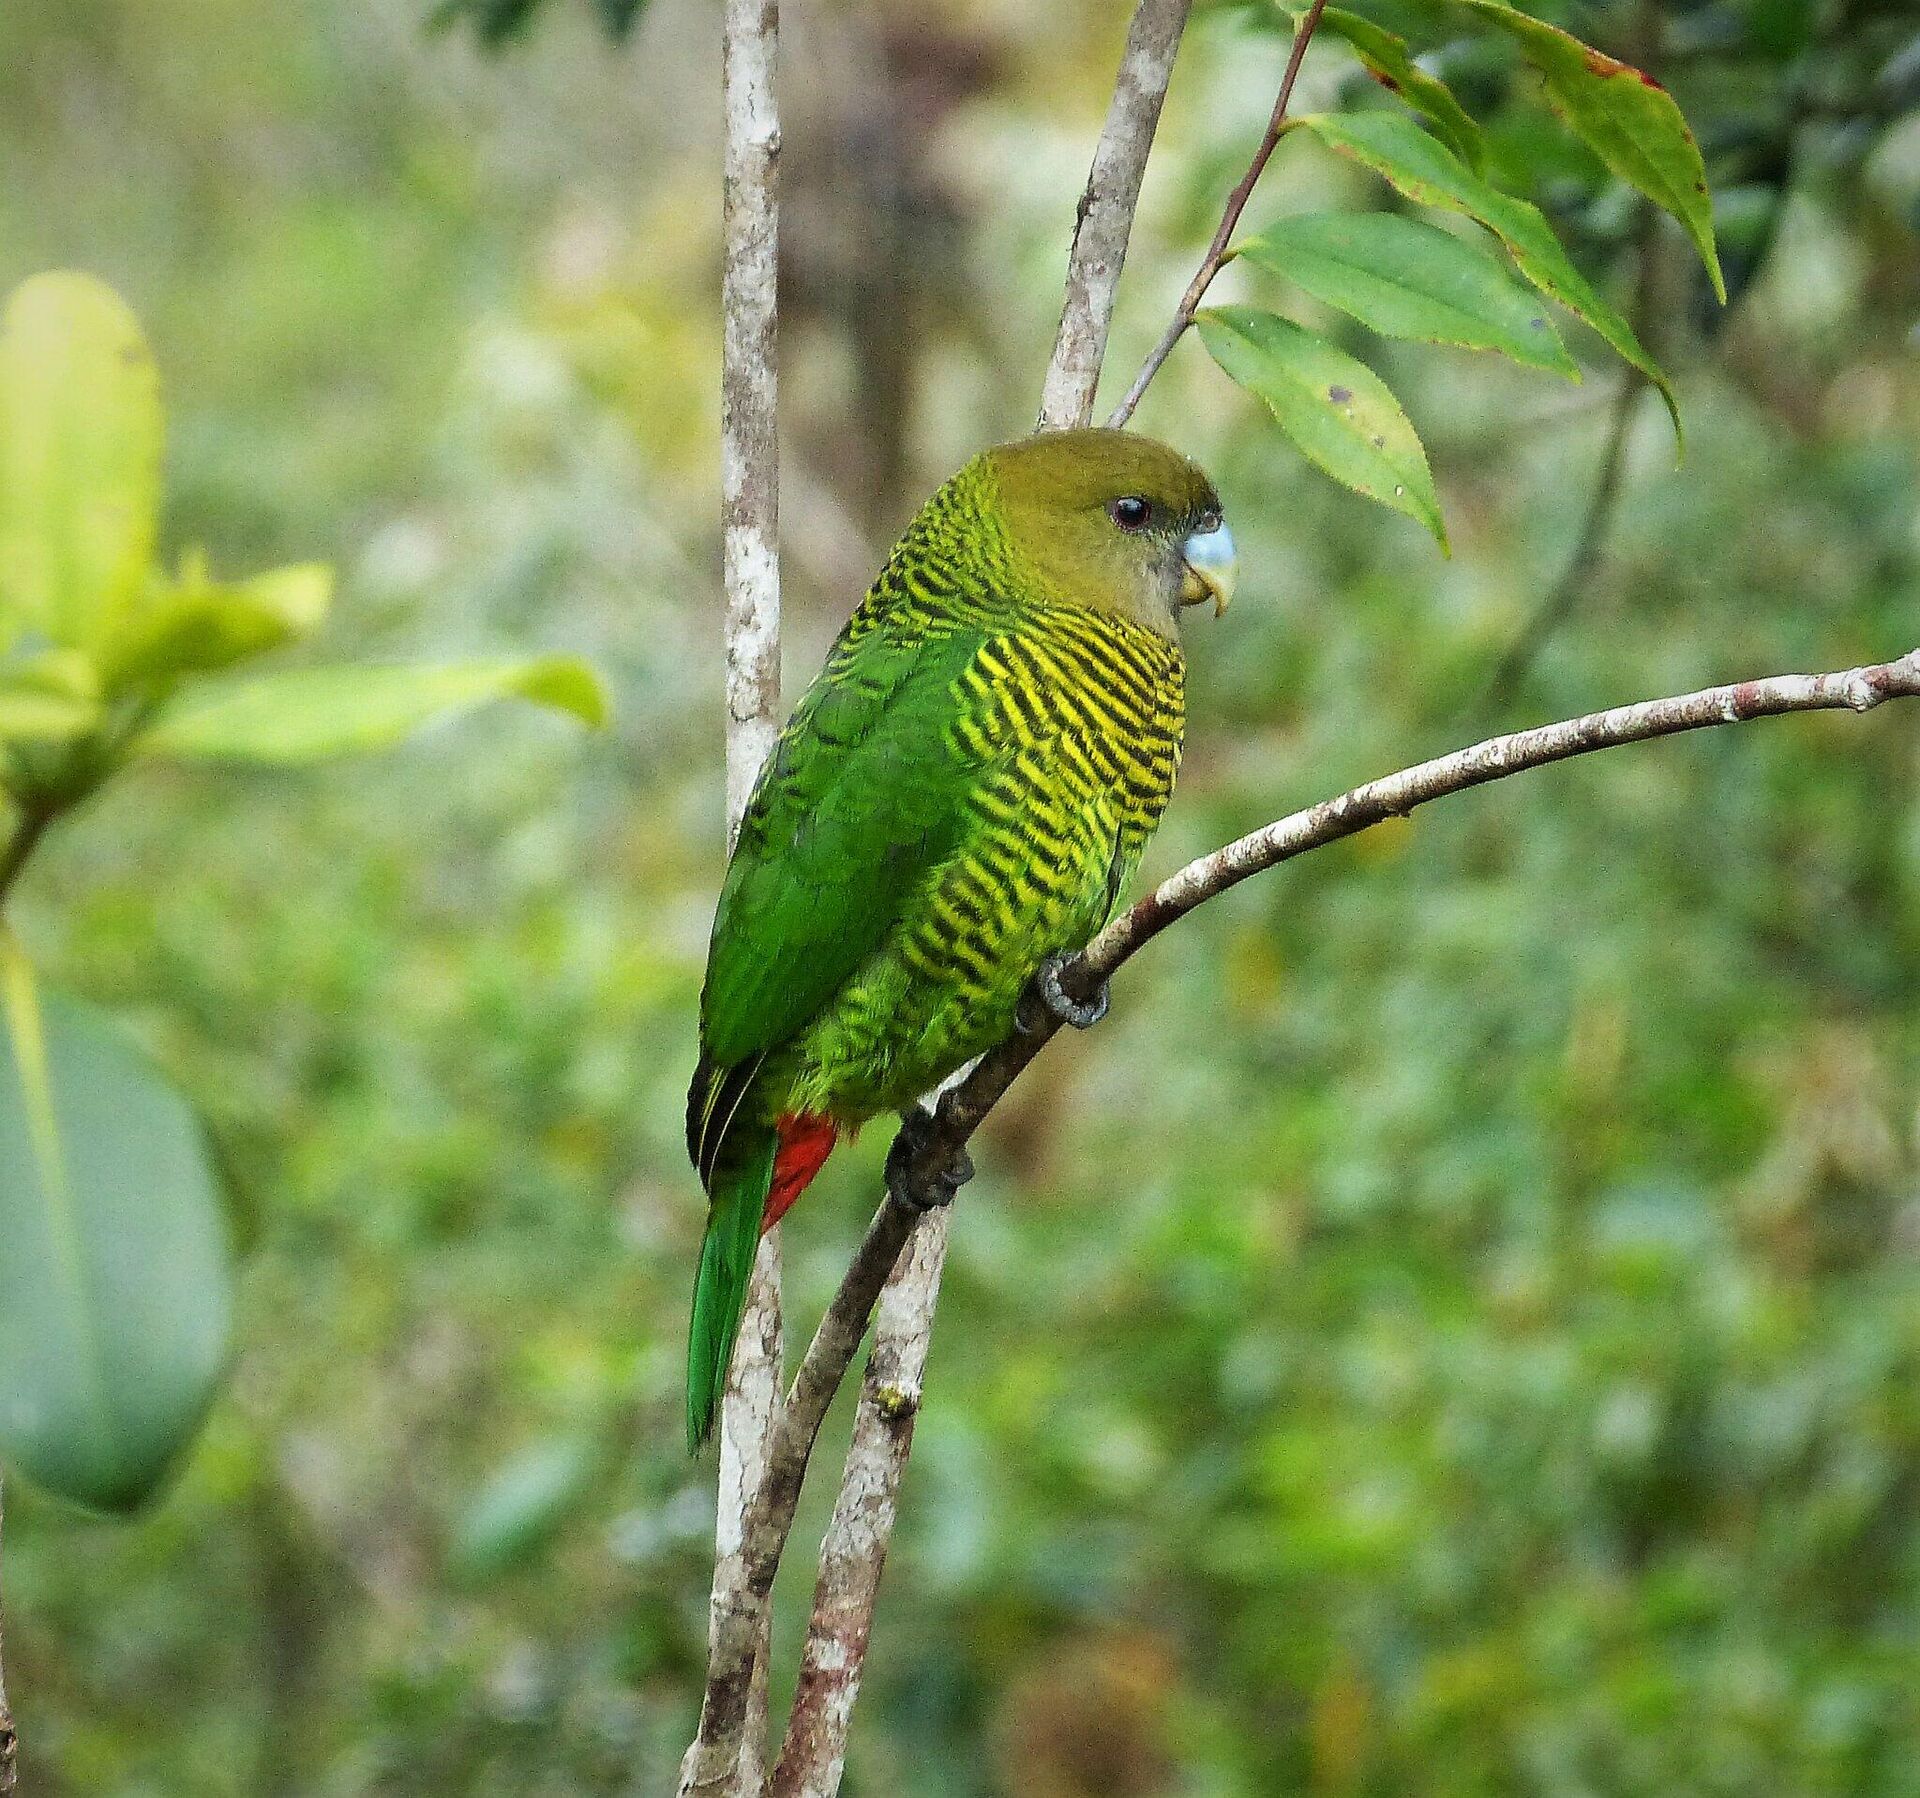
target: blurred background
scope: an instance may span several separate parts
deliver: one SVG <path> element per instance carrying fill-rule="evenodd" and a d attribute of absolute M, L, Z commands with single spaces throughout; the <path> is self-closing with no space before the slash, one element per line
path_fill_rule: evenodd
<path fill-rule="evenodd" d="M 36 862 L 17 919 L 49 977 L 126 1016 L 216 1128 L 246 1259 L 235 1377 L 172 1494 L 135 1523 L 98 1523 L 8 1490 L 5 1665 L 35 1797 L 658 1792 L 692 1729 L 703 1663 L 713 1470 L 681 1447 L 682 1329 L 702 1210 L 679 1130 L 721 833 L 717 540 L 717 14 L 699 0 L 658 0 L 618 46 L 579 0 L 554 0 L 498 55 L 412 0 L 11 0 L 0 12 L 0 286 L 53 264 L 106 276 L 146 320 L 168 385 L 171 543 L 204 543 L 224 567 L 327 558 L 344 580 L 327 656 L 564 647 L 595 658 L 618 697 L 611 736 L 493 710 L 402 753 L 303 777 L 148 772 L 120 783 Z M 1920 1793 L 1920 824 L 1913 712 L 1757 724 L 1603 756 L 1474 793 L 1240 888 L 1138 959 L 1099 1032 L 1053 1046 L 995 1117 L 964 1198 L 846 1789 L 851 1794 Z M 1211 467 L 1243 547 L 1241 600 L 1190 634 L 1191 748 L 1152 873 L 1290 808 L 1489 730 L 1741 675 L 1884 659 L 1920 638 L 1920 90 L 1908 9 L 1792 0 L 1631 1 L 1554 15 L 1668 78 L 1702 136 L 1721 203 L 1735 302 L 1715 314 L 1681 243 L 1555 132 L 1497 46 L 1442 52 L 1497 146 L 1677 373 L 1689 451 L 1588 337 L 1580 387 L 1461 353 L 1352 340 L 1398 389 L 1430 450 L 1456 555 L 1315 474 L 1190 341 L 1139 417 Z M 1065 245 L 1128 9 L 1091 0 L 787 0 L 784 413 L 789 689 L 796 693 L 917 499 L 976 447 L 1028 428 L 1057 312 Z M 1112 365 L 1122 379 L 1160 329 L 1265 118 L 1285 46 L 1274 11 L 1199 7 L 1136 230 Z M 791 1311 L 810 1329 L 876 1194 L 879 1130 L 836 1160 L 786 1233 Z M 1290 139 L 1248 215 L 1386 201 L 1358 172 Z M 799 1627 L 826 1494 L 813 1493 L 781 1592 L 783 1640 Z M 1333 41 L 1308 61 L 1306 106 L 1372 103 Z M 1617 504 L 1589 516 L 1618 419 Z"/>

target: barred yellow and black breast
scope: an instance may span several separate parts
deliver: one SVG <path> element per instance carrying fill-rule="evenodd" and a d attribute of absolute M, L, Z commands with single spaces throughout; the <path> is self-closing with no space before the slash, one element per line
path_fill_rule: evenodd
<path fill-rule="evenodd" d="M 1046 957 L 1081 947 L 1109 916 L 1171 796 L 1184 729 L 1184 663 L 1176 641 L 1118 614 L 1037 596 L 1001 558 L 1001 543 L 959 492 L 957 513 L 931 507 L 908 533 L 845 630 L 827 667 L 821 701 L 804 726 L 816 738 L 832 733 L 835 689 L 852 696 L 908 661 L 952 671 L 940 714 L 944 742 L 922 750 L 928 766 L 971 769 L 945 822 L 946 847 L 902 901 L 896 923 L 789 1052 L 794 1103 L 847 1118 L 901 1107 L 1007 1033 L 1020 995 Z M 913 785 L 910 770 L 899 770 L 895 789 Z"/>

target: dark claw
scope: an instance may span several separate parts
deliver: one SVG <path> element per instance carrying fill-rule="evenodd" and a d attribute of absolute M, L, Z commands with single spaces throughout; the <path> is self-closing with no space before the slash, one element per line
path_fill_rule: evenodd
<path fill-rule="evenodd" d="M 916 1164 L 925 1153 L 934 1127 L 933 1115 L 921 1106 L 904 1113 L 885 1164 L 885 1180 L 890 1196 L 904 1208 L 917 1214 L 951 1203 L 959 1188 L 974 1176 L 975 1168 L 964 1146 L 955 1151 L 945 1167 L 932 1174 L 916 1173 Z"/>
<path fill-rule="evenodd" d="M 1066 993 L 1060 979 L 1061 972 L 1069 959 L 1061 954 L 1047 957 L 1038 971 L 1035 984 L 1047 1008 L 1063 1023 L 1080 1030 L 1090 1029 L 1107 1015 L 1110 1001 L 1109 982 L 1102 979 L 1091 1001 L 1079 1002 Z"/>

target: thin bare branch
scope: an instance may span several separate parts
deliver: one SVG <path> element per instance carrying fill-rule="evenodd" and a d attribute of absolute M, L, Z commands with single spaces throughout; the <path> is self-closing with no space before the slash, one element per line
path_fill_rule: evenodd
<path fill-rule="evenodd" d="M 1313 0 L 1296 30 L 1272 114 L 1251 163 L 1229 196 L 1210 245 L 1168 325 L 1107 422 L 1117 428 L 1128 422 L 1157 372 L 1193 321 L 1203 296 L 1227 258 L 1230 241 L 1252 193 L 1288 125 L 1288 112 L 1306 49 L 1320 21 L 1326 0 Z"/>
<path fill-rule="evenodd" d="M 786 1741 L 772 1779 L 772 1798 L 835 1798 L 844 1771 L 849 1727 L 860 1685 L 877 1596 L 897 1513 L 898 1496 L 921 1399 L 933 1317 L 947 1245 L 948 1215 L 944 1208 L 929 1215 L 912 1236 L 898 1266 L 882 1292 L 839 1497 L 824 1543 L 809 1630 L 801 1661 Z"/>
<path fill-rule="evenodd" d="M 730 841 L 780 726 L 780 602 L 778 538 L 777 317 L 779 124 L 775 85 L 778 24 L 777 0 L 725 0 L 723 20 L 724 206 L 722 453 L 727 810 Z M 782 1349 L 778 1236 L 774 1231 L 761 1243 L 721 1412 L 714 1571 L 709 1628 L 713 1674 L 725 1676 L 724 1692 L 710 1680 L 698 1734 L 683 1760 L 679 1792 L 716 1798 L 759 1798 L 765 1789 L 771 1582 L 750 1597 L 746 1548 L 751 1504 L 769 1476 L 768 1454 L 778 1420 Z"/>
<path fill-rule="evenodd" d="M 1633 704 L 1490 739 L 1376 780 L 1263 827 L 1185 866 L 1109 925 L 1061 975 L 1066 989 L 1083 998 L 1172 922 L 1248 877 L 1443 797 L 1567 758 L 1681 732 L 1798 712 L 1829 710 L 1867 711 L 1890 699 L 1920 697 L 1920 648 L 1897 661 L 1826 674 L 1774 676 Z M 796 1375 L 775 1434 L 767 1476 L 750 1512 L 746 1554 L 750 1586 L 770 1591 L 820 1421 L 852 1361 L 884 1282 L 913 1231 L 917 1217 L 889 1197 L 875 1215 Z M 940 1099 L 920 1156 L 907 1171 L 909 1182 L 925 1192 L 1060 1025 L 1037 1005 L 1015 1031 Z"/>
<path fill-rule="evenodd" d="M 1140 0 L 1131 22 L 1109 110 L 1077 209 L 1059 330 L 1044 386 L 1036 429 L 1066 428 L 1090 424 L 1120 279 L 1145 169 L 1192 0 Z"/>

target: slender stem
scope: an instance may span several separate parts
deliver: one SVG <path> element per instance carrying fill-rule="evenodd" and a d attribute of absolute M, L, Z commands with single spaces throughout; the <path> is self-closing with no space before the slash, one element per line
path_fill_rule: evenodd
<path fill-rule="evenodd" d="M 776 96 L 778 0 L 725 0 L 723 17 L 724 219 L 722 406 L 723 556 L 725 599 L 727 808 L 731 841 L 779 727 L 780 603 L 778 536 L 777 319 L 779 117 Z M 736 1682 L 720 1702 L 710 1680 L 698 1733 L 683 1762 L 679 1791 L 723 1798 L 759 1798 L 765 1788 L 771 1582 L 749 1591 L 746 1551 L 751 1502 L 768 1478 L 768 1454 L 778 1423 L 782 1344 L 778 1236 L 773 1231 L 760 1245 L 721 1413 L 714 1574 L 710 1611 L 710 1662 Z"/>
<path fill-rule="evenodd" d="M 1227 258 L 1230 241 L 1252 193 L 1288 126 L 1288 111 L 1306 49 L 1320 21 L 1326 0 L 1313 0 L 1296 31 L 1272 114 L 1252 161 L 1230 194 L 1206 253 L 1182 297 L 1171 320 L 1108 421 L 1110 426 L 1121 427 L 1130 419 L 1144 393 L 1182 335 L 1191 326 L 1205 292 Z"/>
<path fill-rule="evenodd" d="M 1145 169 L 1192 0 L 1140 0 L 1131 22 L 1110 106 L 1077 211 L 1059 328 L 1044 386 L 1037 426 L 1041 431 L 1090 424 L 1120 279 Z"/>

